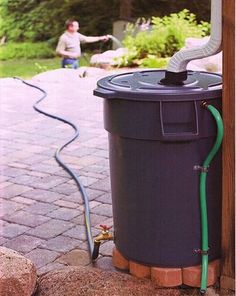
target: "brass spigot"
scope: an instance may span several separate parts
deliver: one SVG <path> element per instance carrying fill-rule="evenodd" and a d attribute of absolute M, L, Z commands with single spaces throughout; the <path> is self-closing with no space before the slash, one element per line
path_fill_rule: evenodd
<path fill-rule="evenodd" d="M 109 231 L 110 228 L 111 230 L 111 226 L 109 227 L 105 225 L 100 225 L 100 227 L 102 230 L 100 234 L 95 238 L 94 243 L 94 247 L 92 257 L 93 262 L 96 258 L 97 258 L 99 254 L 99 250 L 101 242 L 105 240 L 113 240 L 113 233 L 112 235 Z"/>
<path fill-rule="evenodd" d="M 112 228 L 111 226 L 109 227 L 105 225 L 100 225 L 100 227 L 102 230 L 102 232 L 95 238 L 94 242 L 100 242 L 104 240 L 113 240 L 113 235 L 108 231 Z"/>

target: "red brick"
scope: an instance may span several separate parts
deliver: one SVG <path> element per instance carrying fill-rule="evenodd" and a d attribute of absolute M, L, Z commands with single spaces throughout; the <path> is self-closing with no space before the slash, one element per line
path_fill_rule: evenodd
<path fill-rule="evenodd" d="M 183 283 L 186 285 L 193 287 L 200 287 L 201 277 L 201 265 L 197 265 L 199 266 L 194 266 L 185 268 L 184 267 L 182 271 L 183 275 Z M 220 275 L 220 260 L 215 260 L 211 262 L 210 261 L 208 268 L 208 286 L 215 284 L 217 280 Z"/>
<path fill-rule="evenodd" d="M 134 262 L 130 261 L 129 263 L 129 267 L 130 273 L 131 274 L 139 278 L 150 278 L 151 274 L 151 268 L 147 266 Z"/>
<path fill-rule="evenodd" d="M 158 286 L 165 287 L 173 287 L 178 286 L 182 284 L 182 270 L 179 268 L 164 268 L 154 267 L 152 268 L 151 269 L 151 278 Z"/>
<path fill-rule="evenodd" d="M 119 251 L 115 248 L 113 250 L 113 259 L 112 261 L 114 266 L 119 269 L 124 270 L 129 270 L 129 261 L 123 257 Z"/>

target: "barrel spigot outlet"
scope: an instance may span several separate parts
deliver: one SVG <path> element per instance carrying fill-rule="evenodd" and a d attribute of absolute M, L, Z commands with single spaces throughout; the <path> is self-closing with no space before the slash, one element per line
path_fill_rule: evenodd
<path fill-rule="evenodd" d="M 113 234 L 108 231 L 111 229 L 111 226 L 109 227 L 105 225 L 100 225 L 100 227 L 102 230 L 100 234 L 95 238 L 94 243 L 94 247 L 92 255 L 92 261 L 94 261 L 99 255 L 99 249 L 102 241 L 113 240 Z"/>
<path fill-rule="evenodd" d="M 201 105 L 203 108 L 207 108 L 208 105 L 206 101 L 202 101 Z"/>

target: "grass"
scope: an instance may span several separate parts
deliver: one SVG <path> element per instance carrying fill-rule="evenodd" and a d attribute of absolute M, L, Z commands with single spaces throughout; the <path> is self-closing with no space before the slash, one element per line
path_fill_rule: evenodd
<path fill-rule="evenodd" d="M 56 69 L 61 68 L 61 59 L 59 58 L 45 59 L 41 59 L 37 58 L 39 59 L 15 59 L 4 61 L 0 61 L 0 78 L 17 76 L 26 79 L 30 78 L 42 72 L 43 72 Z M 88 55 L 87 59 L 83 56 L 80 60 L 80 66 L 88 66 L 89 64 L 87 60 L 89 57 Z"/>

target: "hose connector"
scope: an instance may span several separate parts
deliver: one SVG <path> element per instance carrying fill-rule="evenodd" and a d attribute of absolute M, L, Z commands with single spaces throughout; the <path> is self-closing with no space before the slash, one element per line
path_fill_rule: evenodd
<path fill-rule="evenodd" d="M 94 247 L 92 255 L 92 261 L 96 260 L 99 255 L 99 251 L 100 247 L 102 241 L 111 240 L 113 240 L 113 234 L 112 234 L 108 231 L 111 229 L 111 225 L 109 228 L 107 225 L 100 225 L 100 227 L 102 230 L 100 234 L 95 238 L 94 243 Z"/>
<path fill-rule="evenodd" d="M 208 108 L 208 105 L 206 101 L 203 101 L 201 104 L 202 107 L 204 108 Z"/>

